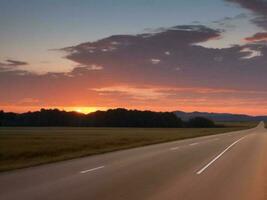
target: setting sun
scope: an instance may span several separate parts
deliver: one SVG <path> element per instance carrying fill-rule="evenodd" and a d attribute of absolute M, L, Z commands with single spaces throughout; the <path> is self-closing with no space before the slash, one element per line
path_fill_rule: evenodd
<path fill-rule="evenodd" d="M 66 107 L 68 108 L 63 108 L 64 110 L 69 111 L 74 111 L 80 113 L 86 114 L 97 111 L 98 110 L 106 110 L 106 108 L 100 107 Z"/>
<path fill-rule="evenodd" d="M 81 113 L 82 113 L 82 110 L 81 109 L 77 109 L 74 111 Z"/>

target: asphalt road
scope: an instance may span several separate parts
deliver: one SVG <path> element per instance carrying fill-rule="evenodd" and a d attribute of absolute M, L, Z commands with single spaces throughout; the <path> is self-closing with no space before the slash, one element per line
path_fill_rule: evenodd
<path fill-rule="evenodd" d="M 249 130 L 196 138 L 126 150 L 56 163 L 39 166 L 0 174 L 0 200 L 104 200 L 205 200 L 211 199 L 222 200 L 252 200 L 267 199 L 267 133 L 262 122 L 257 127 Z"/>

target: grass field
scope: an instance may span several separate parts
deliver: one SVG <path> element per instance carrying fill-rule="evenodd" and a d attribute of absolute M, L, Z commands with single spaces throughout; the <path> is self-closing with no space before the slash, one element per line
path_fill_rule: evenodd
<path fill-rule="evenodd" d="M 108 152 L 123 149 L 164 142 L 195 137 L 216 134 L 249 128 L 255 126 L 255 123 L 223 123 L 228 126 L 224 128 L 193 129 L 191 128 L 173 128 L 169 129 L 159 128 L 81 128 L 59 127 L 48 128 L 48 127 L 39 128 L 31 127 L 19 127 L 13 128 L 9 127 L 5 128 L 5 127 L 0 128 L 0 171 L 4 171 L 14 169 L 31 166 L 68 159 L 96 154 Z"/>

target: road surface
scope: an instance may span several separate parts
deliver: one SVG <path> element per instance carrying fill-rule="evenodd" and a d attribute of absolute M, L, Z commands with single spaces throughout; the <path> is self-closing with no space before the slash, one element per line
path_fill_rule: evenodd
<path fill-rule="evenodd" d="M 267 134 L 262 121 L 257 127 L 249 130 L 177 141 L 93 156 L 55 163 L 8 172 L 0 173 L 0 200 L 104 200 L 203 200 L 213 199 L 220 200 L 259 200 L 267 199 Z"/>

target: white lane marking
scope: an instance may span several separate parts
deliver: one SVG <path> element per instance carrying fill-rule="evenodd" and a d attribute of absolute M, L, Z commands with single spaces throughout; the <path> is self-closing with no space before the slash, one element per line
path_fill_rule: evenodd
<path fill-rule="evenodd" d="M 219 140 L 219 138 L 215 138 L 212 140 Z"/>
<path fill-rule="evenodd" d="M 218 159 L 227 151 L 233 146 L 239 142 L 246 137 L 248 136 L 243 136 L 243 137 L 239 139 L 230 145 L 223 151 L 212 160 L 206 165 L 201 169 L 199 171 L 198 170 L 196 174 L 198 174 L 198 175 L 205 171 L 208 167 Z"/>
<path fill-rule="evenodd" d="M 193 146 L 198 144 L 200 143 L 192 143 L 188 145 Z"/>
<path fill-rule="evenodd" d="M 215 138 L 207 140 L 207 142 L 219 140 L 219 138 Z"/>
<path fill-rule="evenodd" d="M 180 148 L 178 147 L 174 147 L 170 148 L 170 150 L 176 150 Z"/>
<path fill-rule="evenodd" d="M 100 166 L 95 168 L 94 168 L 82 171 L 79 172 L 82 174 L 87 173 L 93 171 L 104 168 L 106 166 Z"/>

